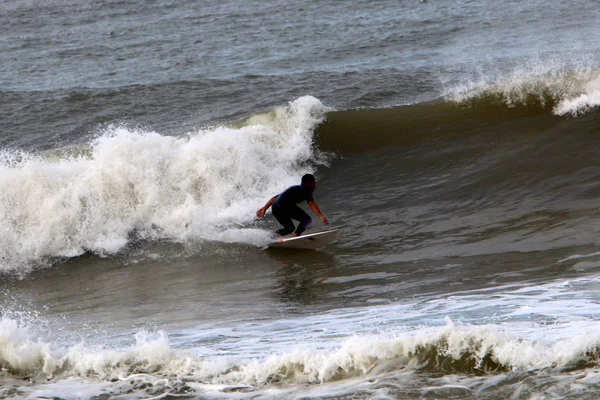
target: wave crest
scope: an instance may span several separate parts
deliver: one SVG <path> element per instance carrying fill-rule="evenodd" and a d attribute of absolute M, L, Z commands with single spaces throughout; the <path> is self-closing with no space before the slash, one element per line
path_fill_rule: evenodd
<path fill-rule="evenodd" d="M 190 133 L 187 137 L 171 137 L 138 129 L 112 127 L 86 149 L 69 150 L 45 154 L 30 154 L 5 151 L 0 154 L 0 216 L 4 223 L 0 225 L 0 270 L 21 272 L 55 257 L 74 257 L 89 251 L 102 255 L 117 253 L 131 241 L 133 233 L 137 239 L 153 240 L 162 239 L 180 241 L 228 238 L 227 229 L 238 229 L 254 220 L 254 212 L 266 199 L 286 186 L 297 182 L 302 173 L 309 172 L 326 162 L 313 144 L 314 129 L 323 119 L 327 109 L 317 98 L 306 96 L 291 102 L 288 106 L 274 109 L 272 120 L 245 124 L 239 127 L 219 126 Z"/>
<path fill-rule="evenodd" d="M 525 106 L 533 106 L 551 110 L 556 115 L 567 115 L 576 116 L 591 111 L 600 105 L 600 70 L 594 67 L 571 67 L 557 66 L 552 63 L 542 64 L 538 62 L 516 69 L 512 73 L 498 77 L 481 76 L 466 83 L 451 85 L 446 89 L 444 96 L 451 101 L 463 104 L 475 103 L 485 99 L 503 103 L 510 107 Z"/>
<path fill-rule="evenodd" d="M 61 357 L 54 354 L 49 343 L 33 340 L 28 328 L 9 318 L 2 318 L 0 322 L 0 365 L 16 377 L 40 374 L 56 379 L 94 376 L 106 381 L 110 381 L 134 374 L 148 374 L 155 379 L 177 376 L 191 382 L 215 385 L 234 385 L 261 386 L 277 383 L 321 383 L 400 370 L 427 371 L 466 374 L 500 373 L 515 370 L 527 371 L 547 369 L 570 370 L 599 365 L 600 335 L 584 334 L 550 344 L 518 339 L 491 326 L 455 326 L 450 320 L 443 328 L 427 328 L 407 333 L 385 333 L 346 339 L 337 349 L 301 348 L 263 358 L 242 359 L 215 355 L 200 358 L 191 350 L 177 350 L 171 346 L 167 334 L 161 331 L 155 333 L 139 332 L 134 336 L 135 342 L 128 347 L 111 349 L 105 347 L 97 348 L 81 343 L 69 347 Z"/>

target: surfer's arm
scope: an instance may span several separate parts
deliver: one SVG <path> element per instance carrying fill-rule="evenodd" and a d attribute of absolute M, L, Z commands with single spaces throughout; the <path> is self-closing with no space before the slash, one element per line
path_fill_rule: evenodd
<path fill-rule="evenodd" d="M 276 200 L 278 196 L 273 196 L 265 205 L 265 206 L 258 210 L 256 214 L 258 218 L 259 217 L 264 217 L 266 212 L 268 209 L 274 202 Z"/>
<path fill-rule="evenodd" d="M 315 201 L 308 201 L 308 204 L 313 211 L 321 220 L 324 225 L 328 225 L 329 224 L 327 219 L 322 213 L 319 208 L 319 207 Z"/>

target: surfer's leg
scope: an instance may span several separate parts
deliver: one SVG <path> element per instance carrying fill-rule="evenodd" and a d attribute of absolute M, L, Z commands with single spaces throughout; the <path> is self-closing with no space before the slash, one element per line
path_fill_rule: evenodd
<path fill-rule="evenodd" d="M 312 220 L 310 216 L 299 207 L 297 205 L 291 209 L 289 214 L 291 218 L 300 222 L 298 226 L 295 231 L 296 236 L 300 235 L 312 224 Z"/>
<path fill-rule="evenodd" d="M 272 208 L 273 215 L 276 219 L 283 227 L 275 232 L 278 236 L 284 236 L 293 232 L 295 228 L 295 226 L 290 217 L 286 211 L 279 208 Z"/>

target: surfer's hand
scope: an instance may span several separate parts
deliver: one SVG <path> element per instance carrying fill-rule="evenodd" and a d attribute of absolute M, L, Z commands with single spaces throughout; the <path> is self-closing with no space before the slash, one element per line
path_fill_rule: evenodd
<path fill-rule="evenodd" d="M 262 208 L 258 210 L 256 214 L 257 216 L 257 217 L 261 218 L 265 216 L 265 212 L 264 208 Z"/>
<path fill-rule="evenodd" d="M 322 217 L 321 219 L 323 224 L 325 225 L 329 225 L 329 223 L 326 217 Z"/>

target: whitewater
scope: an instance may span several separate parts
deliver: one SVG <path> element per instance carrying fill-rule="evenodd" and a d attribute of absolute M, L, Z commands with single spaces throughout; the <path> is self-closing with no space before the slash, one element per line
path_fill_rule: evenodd
<path fill-rule="evenodd" d="M 253 220 L 253 211 L 266 196 L 294 183 L 299 169 L 309 171 L 325 162 L 325 156 L 315 155 L 312 135 L 315 125 L 321 121 L 327 108 L 313 97 L 303 97 L 262 117 L 257 116 L 238 127 L 217 127 L 190 133 L 183 137 L 170 137 L 142 130 L 116 126 L 109 129 L 85 148 L 57 150 L 42 155 L 6 150 L 1 155 L 0 185 L 3 189 L 0 198 L 0 216 L 5 222 L 0 229 L 2 269 L 26 271 L 39 264 L 63 257 L 75 257 L 90 251 L 100 255 L 116 254 L 133 240 L 163 240 L 180 241 L 215 239 L 265 244 L 270 240 L 268 233 L 239 227 Z"/>
<path fill-rule="evenodd" d="M 600 87 L 598 14 L 595 2 L 440 2 L 411 0 L 368 2 L 311 1 L 98 2 L 52 1 L 0 3 L 0 123 L 0 398 L 15 399 L 393 399 L 596 399 L 600 392 L 599 358 L 600 188 L 598 111 Z M 256 210 L 309 172 L 318 179 L 314 197 L 333 228 L 340 228 L 339 240 L 318 251 L 286 251 L 264 248 L 280 225 L 270 214 L 258 220 Z M 311 232 L 323 228 L 316 217 Z"/>

